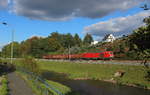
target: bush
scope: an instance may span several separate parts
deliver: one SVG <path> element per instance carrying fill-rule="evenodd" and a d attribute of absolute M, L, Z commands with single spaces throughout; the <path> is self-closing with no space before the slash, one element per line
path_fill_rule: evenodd
<path fill-rule="evenodd" d="M 146 73 L 145 77 L 147 81 L 150 81 L 150 68 L 148 68 L 146 69 Z"/>
<path fill-rule="evenodd" d="M 36 62 L 36 60 L 32 57 L 26 57 L 22 60 L 22 64 L 24 65 L 22 65 L 24 69 L 28 70 L 35 73 L 39 73 L 39 68 Z"/>
<path fill-rule="evenodd" d="M 2 59 L 0 57 L 0 65 L 2 63 Z"/>
<path fill-rule="evenodd" d="M 8 95 L 8 85 L 7 87 L 8 82 L 6 78 L 4 77 L 2 77 L 1 85 L 2 83 L 0 90 L 0 95 Z"/>

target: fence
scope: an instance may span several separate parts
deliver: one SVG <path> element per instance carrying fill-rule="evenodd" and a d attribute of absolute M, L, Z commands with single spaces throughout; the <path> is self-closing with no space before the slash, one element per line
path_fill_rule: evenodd
<path fill-rule="evenodd" d="M 21 68 L 17 68 L 17 70 L 27 75 L 27 78 L 31 81 L 32 81 L 33 84 L 31 84 L 35 86 L 37 90 L 39 90 L 41 95 L 65 95 L 63 93 L 59 91 L 53 86 L 49 84 L 46 80 L 41 77 L 37 75 L 32 72 L 30 72 L 26 70 Z"/>

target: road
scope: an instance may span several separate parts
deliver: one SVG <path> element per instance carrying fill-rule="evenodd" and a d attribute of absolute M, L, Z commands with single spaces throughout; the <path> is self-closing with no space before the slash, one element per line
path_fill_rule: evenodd
<path fill-rule="evenodd" d="M 14 72 L 8 74 L 8 78 L 9 84 L 8 83 L 9 91 L 9 95 L 34 95 L 34 94 L 31 89 L 23 79 Z"/>

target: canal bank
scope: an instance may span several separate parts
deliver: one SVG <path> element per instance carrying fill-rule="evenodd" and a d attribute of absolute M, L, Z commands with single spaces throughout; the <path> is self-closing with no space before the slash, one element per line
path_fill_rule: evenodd
<path fill-rule="evenodd" d="M 144 67 L 142 66 L 137 66 L 125 65 L 107 64 L 82 64 L 67 62 L 60 62 L 38 61 L 39 66 L 41 70 L 49 71 L 61 74 L 61 75 L 65 75 L 62 78 L 66 77 L 70 79 L 77 80 L 84 80 L 88 79 L 93 80 L 101 80 L 109 82 L 116 82 L 120 84 L 132 86 L 136 86 L 138 87 L 147 89 L 150 88 L 150 82 L 145 78 L 147 75 L 147 73 Z M 120 78 L 116 78 L 115 79 L 114 74 L 119 71 L 122 71 L 126 73 Z"/>
<path fill-rule="evenodd" d="M 112 83 L 98 80 L 85 80 L 87 79 L 81 80 L 76 80 L 70 79 L 66 76 L 65 75 L 65 74 L 50 72 L 45 72 L 44 74 L 44 71 L 42 76 L 48 80 L 52 80 L 58 82 L 67 86 L 71 88 L 73 93 L 74 92 L 75 92 L 79 94 L 80 95 L 148 95 L 150 94 L 150 90 L 143 89 L 141 88 L 126 86 Z"/>
<path fill-rule="evenodd" d="M 89 83 L 84 81 L 93 81 L 106 80 L 110 82 L 111 82 L 110 80 L 114 77 L 114 73 L 117 71 L 125 71 L 125 73 L 123 77 L 119 80 L 119 83 L 124 84 L 134 84 L 143 88 L 147 88 L 150 87 L 150 83 L 145 79 L 146 73 L 145 75 L 144 67 L 142 66 L 121 65 L 105 64 L 83 64 L 68 62 L 57 62 L 41 61 L 37 61 L 37 63 L 41 72 L 44 72 L 45 75 L 43 77 L 49 80 L 53 80 L 61 83 L 68 86 L 68 87 L 72 88 L 73 92 L 79 92 L 83 94 L 81 95 L 89 95 L 86 93 L 90 90 L 86 91 L 85 92 L 87 86 L 91 86 L 92 87 L 92 85 L 88 85 Z M 136 88 L 138 89 L 137 91 L 141 91 L 138 93 L 142 92 L 141 95 L 148 95 L 150 94 L 149 90 L 142 89 L 140 88 Z M 128 93 L 124 94 L 120 92 L 118 95 L 129 95 L 127 94 Z M 133 92 L 131 90 L 131 93 L 135 93 L 130 95 L 137 95 L 139 94 L 135 94 L 136 91 Z M 16 64 L 20 64 L 21 62 L 17 61 Z M 119 85 L 114 84 L 116 88 Z M 81 87 L 80 89 L 79 85 L 81 84 L 82 85 Z M 82 86 L 85 86 L 84 90 L 83 88 Z M 94 93 L 96 91 L 94 91 L 90 93 Z M 99 85 L 102 85 L 98 83 L 96 83 Z M 113 93 L 118 93 L 116 92 L 111 92 Z M 90 79 L 91 80 L 86 80 L 86 79 Z M 99 91 L 99 90 L 100 89 L 96 90 Z M 114 95 L 113 94 L 109 94 L 112 95 Z M 96 92 L 99 93 L 101 92 Z M 90 94 L 93 95 L 95 94 Z M 99 94 L 102 95 L 104 94 Z M 108 83 L 107 81 L 106 83 Z M 73 86 L 72 84 L 73 82 Z M 135 88 L 134 86 L 133 88 Z M 90 89 L 92 89 L 91 87 Z M 108 89 L 110 89 L 109 87 Z M 107 95 L 107 93 L 105 94 Z M 83 82 L 80 82 L 81 81 Z M 120 88 L 120 85 L 119 86 Z M 117 94 L 114 94 L 115 95 Z M 94 88 L 95 86 L 93 88 Z"/>

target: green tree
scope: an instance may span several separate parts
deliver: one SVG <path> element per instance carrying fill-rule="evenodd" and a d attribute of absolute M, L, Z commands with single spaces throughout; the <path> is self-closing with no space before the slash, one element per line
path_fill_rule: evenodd
<path fill-rule="evenodd" d="M 9 57 L 10 57 L 11 51 L 11 44 L 7 44 L 9 45 L 5 45 L 2 49 L 2 53 L 3 57 L 6 57 L 4 58 Z"/>
<path fill-rule="evenodd" d="M 2 51 L 0 51 L 0 59 L 2 56 Z"/>
<path fill-rule="evenodd" d="M 5 45 L 2 49 L 2 56 L 5 57 L 10 57 L 11 53 L 11 49 L 12 43 Z M 17 57 L 15 58 L 20 57 L 20 44 L 17 42 L 13 42 L 13 57 Z"/>
<path fill-rule="evenodd" d="M 17 58 L 20 57 L 21 53 L 20 55 L 20 44 L 18 42 L 14 42 L 13 45 L 13 57 Z"/>
<path fill-rule="evenodd" d="M 39 67 L 36 61 L 33 57 L 28 56 L 26 57 L 24 59 L 23 58 L 21 63 L 23 64 L 21 66 L 25 69 L 31 72 L 38 73 L 39 73 Z"/>
<path fill-rule="evenodd" d="M 20 49 L 22 57 L 29 56 L 33 56 L 37 58 L 41 57 L 43 54 L 46 54 L 44 53 L 49 51 L 46 51 L 45 47 L 46 49 L 48 45 L 49 47 L 47 39 L 46 41 L 45 38 L 37 37 L 35 37 L 37 36 L 33 37 L 29 39 L 28 39 L 25 41 L 21 42 L 21 47 L 20 45 L 21 48 Z"/>
<path fill-rule="evenodd" d="M 61 34 L 60 34 L 56 31 L 57 32 L 52 32 L 50 36 L 48 37 L 51 38 L 55 38 L 57 41 L 60 40 Z"/>
<path fill-rule="evenodd" d="M 81 46 L 82 41 L 79 36 L 78 34 L 75 34 L 74 38 L 74 42 L 75 46 Z"/>
<path fill-rule="evenodd" d="M 31 46 L 29 42 L 27 41 L 22 41 L 20 47 L 21 56 L 23 57 L 28 55 L 30 52 L 30 46 Z"/>
<path fill-rule="evenodd" d="M 48 39 L 50 48 L 49 47 L 49 52 L 54 52 L 58 51 L 61 47 L 60 43 L 54 38 L 50 38 Z"/>
<path fill-rule="evenodd" d="M 132 33 L 130 40 L 132 46 L 133 44 L 137 45 L 138 49 L 140 50 L 144 50 L 148 48 L 150 48 L 150 44 L 149 46 L 150 42 L 150 32 L 147 28 L 146 26 L 143 26 L 134 31 L 133 35 Z"/>
<path fill-rule="evenodd" d="M 150 17 L 148 17 L 144 19 L 143 22 L 147 25 L 140 27 L 134 31 L 134 33 L 130 36 L 130 40 L 128 41 L 130 41 L 130 45 L 131 45 L 133 50 L 138 53 L 138 56 L 136 57 L 142 58 L 143 61 L 142 64 L 143 62 L 146 67 L 147 60 L 150 58 L 150 49 L 149 51 L 150 47 Z"/>
<path fill-rule="evenodd" d="M 63 46 L 66 48 L 71 47 L 75 45 L 73 36 L 69 33 L 65 35 L 63 35 Z"/>
<path fill-rule="evenodd" d="M 131 44 L 133 44 L 137 45 L 138 49 L 141 50 L 149 49 L 150 47 L 149 43 L 150 45 L 150 17 L 148 17 L 143 20 L 146 25 L 139 28 L 135 30 L 133 34 L 131 35 L 130 40 Z"/>
<path fill-rule="evenodd" d="M 83 40 L 83 43 L 86 44 L 91 44 L 92 41 L 93 43 L 93 39 L 91 35 L 90 34 L 86 34 L 86 35 Z"/>

